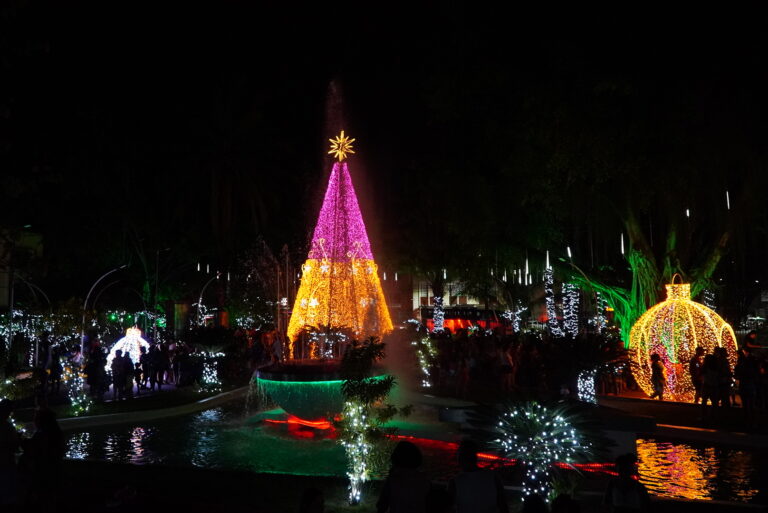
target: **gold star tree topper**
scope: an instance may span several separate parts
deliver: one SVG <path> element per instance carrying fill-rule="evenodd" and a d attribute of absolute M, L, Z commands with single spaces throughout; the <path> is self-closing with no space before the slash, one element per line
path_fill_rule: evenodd
<path fill-rule="evenodd" d="M 340 134 L 333 139 L 328 139 L 331 144 L 331 148 L 328 154 L 332 154 L 340 162 L 347 158 L 347 154 L 354 154 L 352 143 L 356 140 L 353 138 L 351 139 L 345 136 L 343 129 Z"/>

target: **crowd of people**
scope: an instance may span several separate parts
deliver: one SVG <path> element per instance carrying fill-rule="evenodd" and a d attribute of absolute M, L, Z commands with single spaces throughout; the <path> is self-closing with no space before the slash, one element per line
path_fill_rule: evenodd
<path fill-rule="evenodd" d="M 202 384 L 205 355 L 191 344 L 176 340 L 150 344 L 148 348 L 141 345 L 139 358 L 134 361 L 129 353 L 118 350 L 108 366 L 109 344 L 105 344 L 96 336 L 87 338 L 84 356 L 80 350 L 80 340 L 73 340 L 66 343 L 48 344 L 41 343 L 39 361 L 32 371 L 36 394 L 53 398 L 60 395 L 67 368 L 72 369 L 82 368 L 88 392 L 93 400 L 100 401 L 107 399 L 116 400 L 128 399 L 148 392 L 159 391 L 170 384 L 179 387 Z"/>
<path fill-rule="evenodd" d="M 110 380 L 112 385 L 112 399 L 118 400 L 132 397 L 135 391 L 137 395 L 141 395 L 142 390 L 161 390 L 163 385 L 185 383 L 185 373 L 195 373 L 195 368 L 188 364 L 189 352 L 186 346 L 180 343 L 164 344 L 152 344 L 148 349 L 141 345 L 138 361 L 134 362 L 129 353 L 117 350 L 110 364 L 111 376 L 105 376 L 106 355 L 100 345 L 92 345 L 86 365 L 86 372 L 92 396 L 100 397 L 107 391 Z"/>
<path fill-rule="evenodd" d="M 735 366 L 732 367 L 726 348 L 718 347 L 709 354 L 701 347 L 697 347 L 693 356 L 688 363 L 688 373 L 695 393 L 694 402 L 702 405 L 702 419 L 710 419 L 718 409 L 726 409 L 740 404 L 747 422 L 754 422 L 757 410 L 768 411 L 768 358 L 759 358 L 752 349 L 744 345 L 739 349 Z M 664 399 L 664 393 L 667 387 L 667 376 L 659 355 L 655 353 L 651 355 L 651 381 L 654 391 L 651 398 Z"/>
<path fill-rule="evenodd" d="M 554 338 L 546 334 L 520 333 L 509 335 L 497 331 L 489 333 L 483 330 L 458 330 L 455 334 L 446 330 L 441 333 L 433 333 L 429 335 L 437 351 L 437 355 L 429 369 L 432 384 L 448 393 L 463 397 L 486 392 L 501 392 L 507 395 L 512 392 L 521 397 L 548 399 L 577 394 L 576 381 L 580 372 L 588 367 L 600 369 L 597 386 L 607 392 L 618 393 L 625 388 L 635 386 L 628 369 L 626 354 L 619 339 L 607 335 L 585 334 L 575 338 Z"/>

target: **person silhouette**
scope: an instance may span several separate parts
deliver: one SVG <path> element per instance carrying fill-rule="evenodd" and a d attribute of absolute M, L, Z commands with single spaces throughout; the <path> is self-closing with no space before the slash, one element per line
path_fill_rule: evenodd
<path fill-rule="evenodd" d="M 649 510 L 649 498 L 648 493 L 644 485 L 634 478 L 636 459 L 635 454 L 626 454 L 616 458 L 616 468 L 618 476 L 609 482 L 604 498 L 604 504 L 610 513 L 623 513 L 646 512 Z"/>

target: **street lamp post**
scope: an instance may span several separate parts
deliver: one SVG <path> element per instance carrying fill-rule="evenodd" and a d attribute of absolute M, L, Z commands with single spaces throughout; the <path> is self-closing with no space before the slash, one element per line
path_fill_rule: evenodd
<path fill-rule="evenodd" d="M 85 324 L 85 319 L 87 307 L 87 304 L 91 294 L 97 285 L 105 278 L 109 275 L 125 268 L 129 265 L 125 264 L 111 270 L 104 274 L 94 282 L 88 293 L 84 302 L 82 310 L 81 333 L 81 357 L 84 356 L 85 350 L 84 352 Z"/>

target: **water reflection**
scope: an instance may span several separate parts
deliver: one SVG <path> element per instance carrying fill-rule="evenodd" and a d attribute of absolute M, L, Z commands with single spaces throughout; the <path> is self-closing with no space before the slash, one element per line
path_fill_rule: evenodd
<path fill-rule="evenodd" d="M 144 455 L 145 451 L 143 446 L 148 434 L 144 428 L 140 427 L 135 427 L 131 432 L 130 440 L 131 446 L 131 451 L 130 462 L 136 464 L 142 464 L 144 461 Z"/>
<path fill-rule="evenodd" d="M 291 426 L 261 424 L 255 416 L 249 418 L 245 412 L 245 404 L 232 404 L 195 414 L 140 424 L 96 427 L 84 432 L 66 432 L 68 458 L 101 460 L 119 463 L 173 465 L 306 475 L 345 476 L 346 460 L 343 448 L 333 439 L 304 438 L 292 432 Z M 652 493 L 662 496 L 697 499 L 735 500 L 765 503 L 768 490 L 768 460 L 763 453 L 651 439 L 638 439 L 637 446 L 642 480 Z M 423 446 L 425 470 L 431 475 L 449 478 L 457 472 L 454 451 Z"/>
<path fill-rule="evenodd" d="M 726 448 L 700 447 L 678 442 L 667 442 L 650 439 L 637 439 L 638 462 L 641 480 L 654 495 L 690 499 L 710 499 L 750 501 L 760 492 L 754 482 L 757 472 L 756 465 L 752 453 L 742 450 Z"/>
<path fill-rule="evenodd" d="M 90 434 L 89 432 L 83 432 L 79 433 L 76 433 L 69 438 L 67 445 L 66 458 L 71 459 L 83 459 L 88 458 Z"/>

